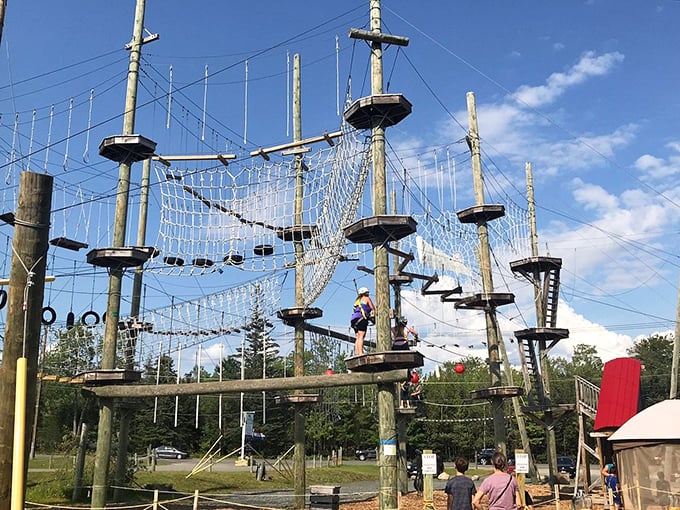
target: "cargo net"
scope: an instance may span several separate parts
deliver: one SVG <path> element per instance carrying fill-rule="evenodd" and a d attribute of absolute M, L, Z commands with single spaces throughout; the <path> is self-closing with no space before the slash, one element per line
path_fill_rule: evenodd
<path fill-rule="evenodd" d="M 296 260 L 293 240 L 300 240 L 304 247 L 304 254 L 300 262 L 305 274 L 305 301 L 310 304 L 327 284 L 345 247 L 342 228 L 355 217 L 370 165 L 369 139 L 343 123 L 341 134 L 332 146 L 326 146 L 304 155 L 301 223 L 295 220 L 296 161 L 293 156 L 278 162 L 253 159 L 250 167 L 237 163 L 203 170 L 155 167 L 162 196 L 159 236 L 156 245 L 162 255 L 149 262 L 147 269 L 152 272 L 176 275 L 192 275 L 210 273 L 228 265 L 247 271 L 268 271 L 295 267 Z"/>
<path fill-rule="evenodd" d="M 482 287 L 478 256 L 479 243 L 476 225 L 461 224 L 454 212 L 444 211 L 436 216 L 428 214 L 413 215 L 418 224 L 418 233 L 399 242 L 399 250 L 414 254 L 415 260 L 409 263 L 405 271 L 426 275 L 438 274 L 441 281 L 432 285 L 430 290 L 447 290 L 440 287 L 450 286 L 452 282 L 463 287 L 465 292 L 474 292 Z M 512 202 L 505 207 L 505 216 L 488 223 L 489 241 L 492 257 L 493 270 L 511 276 L 508 261 L 530 255 L 529 213 Z"/>
<path fill-rule="evenodd" d="M 228 335 L 240 333 L 252 318 L 254 313 L 263 318 L 274 316 L 279 307 L 285 273 L 274 273 L 220 292 L 173 304 L 167 307 L 145 311 L 139 318 L 121 317 L 118 327 L 117 348 L 117 358 L 142 368 L 145 360 L 157 358 L 159 354 L 176 351 L 180 346 L 189 347 L 216 341 L 224 342 Z M 56 338 L 66 337 L 80 345 L 89 338 L 99 346 L 104 337 L 105 323 L 98 320 L 96 324 L 86 325 L 79 323 L 70 328 L 59 328 L 52 331 Z M 91 367 L 100 366 L 99 349 Z"/>

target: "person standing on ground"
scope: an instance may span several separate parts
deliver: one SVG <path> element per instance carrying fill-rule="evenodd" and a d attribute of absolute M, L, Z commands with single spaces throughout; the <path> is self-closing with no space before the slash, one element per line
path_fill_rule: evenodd
<path fill-rule="evenodd" d="M 616 510 L 622 509 L 622 502 L 619 483 L 617 475 L 617 470 L 615 465 L 611 464 L 608 468 L 608 474 L 605 480 L 605 485 L 607 492 L 611 491 L 612 497 L 612 502 Z"/>
<path fill-rule="evenodd" d="M 472 501 L 472 506 L 476 509 L 482 509 L 481 500 L 486 495 L 489 500 L 489 510 L 514 510 L 521 506 L 521 499 L 517 482 L 513 476 L 507 473 L 507 460 L 504 454 L 500 452 L 495 452 L 491 458 L 491 463 L 494 468 L 494 473 L 486 478 L 480 486 Z"/>
<path fill-rule="evenodd" d="M 363 354 L 364 341 L 369 322 L 375 323 L 375 307 L 369 295 L 369 289 L 365 287 L 361 287 L 358 291 L 358 296 L 353 306 L 353 312 L 351 318 L 351 326 L 355 332 L 355 355 L 359 355 Z"/>
<path fill-rule="evenodd" d="M 456 472 L 455 476 L 449 479 L 445 487 L 445 492 L 447 495 L 447 510 L 472 510 L 472 499 L 476 491 L 475 483 L 469 478 L 465 474 L 470 464 L 467 459 L 460 457 L 454 461 Z"/>

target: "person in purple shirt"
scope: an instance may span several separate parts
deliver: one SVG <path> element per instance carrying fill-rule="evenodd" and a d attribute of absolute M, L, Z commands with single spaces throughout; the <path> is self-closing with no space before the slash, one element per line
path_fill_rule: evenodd
<path fill-rule="evenodd" d="M 517 482 L 514 476 L 507 473 L 507 458 L 500 452 L 495 452 L 490 460 L 494 468 L 494 473 L 484 479 L 473 499 L 472 504 L 475 509 L 481 509 L 481 499 L 486 495 L 489 501 L 489 510 L 514 510 L 521 507 L 521 499 Z"/>
<path fill-rule="evenodd" d="M 460 457 L 455 460 L 456 475 L 448 480 L 445 489 L 447 496 L 447 510 L 472 510 L 472 499 L 476 491 L 476 488 L 473 481 L 465 475 L 470 463 L 464 458 Z"/>

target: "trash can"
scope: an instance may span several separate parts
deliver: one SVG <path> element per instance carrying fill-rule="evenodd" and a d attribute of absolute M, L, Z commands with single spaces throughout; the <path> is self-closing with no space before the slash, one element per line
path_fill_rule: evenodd
<path fill-rule="evenodd" d="M 310 486 L 310 510 L 339 510 L 340 494 L 339 496 L 340 486 Z"/>

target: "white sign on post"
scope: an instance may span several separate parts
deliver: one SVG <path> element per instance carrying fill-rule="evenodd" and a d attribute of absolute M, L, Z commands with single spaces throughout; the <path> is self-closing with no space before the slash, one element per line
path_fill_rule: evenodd
<path fill-rule="evenodd" d="M 431 454 L 422 454 L 422 473 L 425 475 L 429 474 L 433 475 L 437 475 L 437 455 L 433 453 Z"/>
<path fill-rule="evenodd" d="M 529 474 L 529 453 L 515 453 L 515 460 L 516 472 L 520 474 Z"/>

